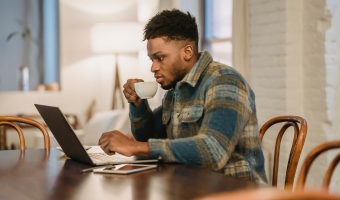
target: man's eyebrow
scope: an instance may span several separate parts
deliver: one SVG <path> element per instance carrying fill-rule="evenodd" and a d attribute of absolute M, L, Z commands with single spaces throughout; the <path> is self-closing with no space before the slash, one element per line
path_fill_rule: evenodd
<path fill-rule="evenodd" d="M 162 51 L 159 51 L 155 53 L 150 56 L 157 56 L 155 55 L 161 52 Z M 149 54 L 148 56 L 150 57 Z"/>

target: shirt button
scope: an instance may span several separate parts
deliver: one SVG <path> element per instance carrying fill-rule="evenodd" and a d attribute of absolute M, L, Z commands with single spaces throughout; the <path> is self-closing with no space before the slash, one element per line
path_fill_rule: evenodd
<path fill-rule="evenodd" d="M 180 113 L 176 113 L 177 119 L 180 115 Z"/>

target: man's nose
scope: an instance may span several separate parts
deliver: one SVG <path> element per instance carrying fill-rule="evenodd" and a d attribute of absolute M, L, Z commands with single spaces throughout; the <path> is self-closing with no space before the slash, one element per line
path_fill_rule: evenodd
<path fill-rule="evenodd" d="M 158 64 L 154 62 L 153 61 L 151 68 L 151 72 L 155 73 L 155 72 L 160 70 L 160 68 L 159 64 Z"/>

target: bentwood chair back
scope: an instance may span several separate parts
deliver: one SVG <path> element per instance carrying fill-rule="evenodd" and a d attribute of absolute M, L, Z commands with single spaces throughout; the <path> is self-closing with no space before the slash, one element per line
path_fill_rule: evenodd
<path fill-rule="evenodd" d="M 34 120 L 28 118 L 11 116 L 0 116 L 0 126 L 3 125 L 11 126 L 12 127 L 18 132 L 20 141 L 20 150 L 25 150 L 25 141 L 23 133 L 21 129 L 18 124 L 16 124 L 12 122 L 17 122 L 24 123 L 37 127 L 42 133 L 44 137 L 44 148 L 46 149 L 50 149 L 50 140 L 48 132 L 44 126 L 38 122 Z"/>
<path fill-rule="evenodd" d="M 272 119 L 267 122 L 261 127 L 260 132 L 260 137 L 261 142 L 265 133 L 272 125 L 283 122 L 286 122 L 280 130 L 276 140 L 274 160 L 273 169 L 272 186 L 277 186 L 278 170 L 279 162 L 280 146 L 282 138 L 287 129 L 291 126 L 294 128 L 294 137 L 289 157 L 285 179 L 285 190 L 292 191 L 296 170 L 299 160 L 304 144 L 307 133 L 307 124 L 306 120 L 301 117 L 295 116 L 281 116 Z M 301 125 L 299 129 L 298 123 Z"/>
<path fill-rule="evenodd" d="M 307 176 L 308 173 L 312 163 L 318 156 L 324 152 L 329 150 L 339 148 L 340 150 L 340 141 L 331 141 L 320 145 L 313 149 L 308 155 L 304 161 L 303 165 L 302 165 L 296 186 L 296 191 L 299 191 L 304 190 L 306 180 Z M 339 162 L 340 158 L 340 154 L 335 157 L 335 158 L 330 165 L 328 169 L 324 178 L 323 185 L 323 189 L 324 191 L 328 191 L 331 178 L 334 171 L 334 170 Z"/>

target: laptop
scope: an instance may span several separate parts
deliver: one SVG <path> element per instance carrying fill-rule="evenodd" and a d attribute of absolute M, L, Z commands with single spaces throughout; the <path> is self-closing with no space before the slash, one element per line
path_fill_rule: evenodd
<path fill-rule="evenodd" d="M 77 161 L 91 165 L 96 166 L 114 164 L 144 163 L 154 162 L 158 162 L 158 160 L 134 156 L 128 157 L 117 153 L 114 155 L 110 156 L 105 153 L 87 153 L 83 146 L 77 137 L 72 128 L 69 124 L 67 120 L 61 111 L 58 107 L 54 107 L 43 105 L 34 104 L 35 106 L 46 123 L 59 144 L 66 155 L 68 157 Z"/>

